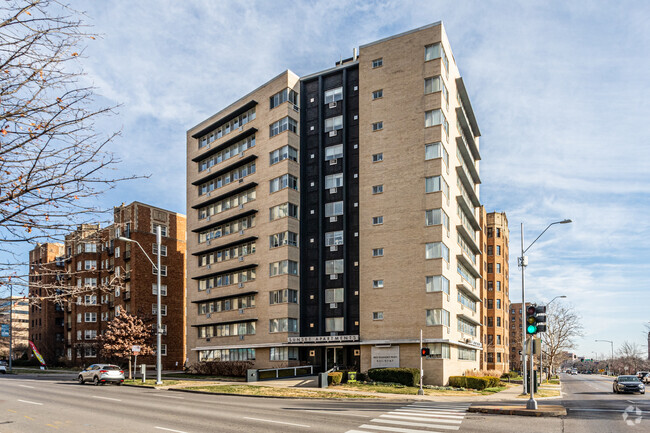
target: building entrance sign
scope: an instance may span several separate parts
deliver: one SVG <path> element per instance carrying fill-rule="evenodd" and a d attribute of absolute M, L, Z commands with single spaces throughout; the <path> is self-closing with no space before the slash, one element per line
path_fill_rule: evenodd
<path fill-rule="evenodd" d="M 371 368 L 376 368 L 399 367 L 399 346 L 383 347 L 379 347 L 373 346 L 371 349 Z"/>

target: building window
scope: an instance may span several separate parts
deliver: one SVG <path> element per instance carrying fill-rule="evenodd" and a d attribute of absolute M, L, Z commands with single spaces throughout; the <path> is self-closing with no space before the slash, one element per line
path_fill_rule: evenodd
<path fill-rule="evenodd" d="M 270 97 L 270 110 L 278 106 L 283 103 L 288 101 L 295 105 L 299 104 L 298 103 L 298 93 L 293 90 L 287 88 L 275 94 Z"/>
<path fill-rule="evenodd" d="M 373 288 L 383 288 L 384 286 L 384 280 L 373 280 Z"/>
<path fill-rule="evenodd" d="M 269 126 L 269 137 L 273 137 L 283 132 L 288 130 L 292 132 L 297 133 L 297 121 L 288 116 L 275 122 Z"/>
<path fill-rule="evenodd" d="M 375 194 L 379 194 L 383 193 L 383 185 L 376 185 L 372 187 L 372 193 Z"/>
<path fill-rule="evenodd" d="M 86 312 L 84 316 L 84 322 L 91 323 L 97 322 L 97 313 L 91 312 Z"/>
<path fill-rule="evenodd" d="M 325 161 L 338 159 L 343 157 L 343 144 L 339 144 L 337 145 L 329 146 L 325 148 Z"/>
<path fill-rule="evenodd" d="M 373 320 L 383 320 L 384 316 L 383 317 L 383 312 L 372 312 Z"/>
<path fill-rule="evenodd" d="M 383 161 L 383 153 L 372 154 L 372 161 L 374 162 L 378 162 Z"/>
<path fill-rule="evenodd" d="M 287 231 L 285 232 L 277 233 L 269 236 L 270 248 L 276 248 L 282 246 L 288 245 L 293 246 L 298 246 L 298 236 L 295 232 Z"/>
<path fill-rule="evenodd" d="M 444 66 L 447 72 L 449 68 L 448 59 L 444 49 L 441 43 L 437 43 L 425 47 L 425 61 L 433 60 L 434 59 L 441 58 Z"/>
<path fill-rule="evenodd" d="M 487 249 L 487 254 L 488 256 L 492 256 L 493 254 L 493 248 L 492 246 L 488 246 Z"/>
<path fill-rule="evenodd" d="M 339 303 L 344 302 L 344 289 L 342 288 L 334 288 L 332 289 L 325 289 L 325 303 Z"/>
<path fill-rule="evenodd" d="M 85 295 L 84 301 L 84 305 L 88 306 L 89 305 L 97 305 L 97 296 L 95 295 Z"/>
<path fill-rule="evenodd" d="M 493 299 L 488 299 L 487 302 L 487 308 L 489 309 L 493 309 L 494 301 Z"/>
<path fill-rule="evenodd" d="M 384 255 L 384 249 L 382 248 L 375 248 L 377 249 L 373 249 L 372 252 L 373 257 L 380 257 Z"/>
<path fill-rule="evenodd" d="M 343 245 L 344 241 L 344 236 L 343 231 L 334 231 L 332 232 L 326 232 L 325 235 L 325 246 L 330 246 Z"/>
<path fill-rule="evenodd" d="M 165 285 L 161 285 L 161 296 L 167 296 L 167 286 Z M 157 284 L 153 283 L 152 286 L 152 293 L 153 295 L 157 295 Z"/>
<path fill-rule="evenodd" d="M 444 146 L 441 142 L 435 142 L 431 143 L 425 144 L 425 160 L 429 160 L 438 158 L 442 158 L 446 166 L 449 167 L 449 156 Z"/>
<path fill-rule="evenodd" d="M 372 98 L 373 100 L 378 99 L 383 97 L 383 89 L 378 89 L 380 90 L 373 91 L 372 94 Z"/>
<path fill-rule="evenodd" d="M 379 58 L 372 61 L 372 67 L 373 69 L 376 68 L 383 66 L 383 58 Z"/>
<path fill-rule="evenodd" d="M 204 147 L 216 140 L 219 139 L 249 122 L 255 119 L 255 108 L 252 109 L 234 119 L 215 130 L 199 138 L 198 142 L 200 148 Z"/>
<path fill-rule="evenodd" d="M 97 337 L 97 330 L 85 330 L 84 333 L 84 339 L 87 340 L 95 340 Z"/>
<path fill-rule="evenodd" d="M 439 292 L 441 291 L 449 295 L 450 293 L 450 283 L 448 279 L 443 276 L 426 276 L 425 282 L 426 292 Z"/>
<path fill-rule="evenodd" d="M 287 202 L 270 208 L 270 221 L 286 217 L 298 218 L 298 206 L 292 203 Z"/>
<path fill-rule="evenodd" d="M 496 325 L 497 327 L 501 327 L 501 317 L 497 317 L 496 320 Z M 499 306 L 498 308 L 500 308 Z"/>
<path fill-rule="evenodd" d="M 161 265 L 161 275 L 162 277 L 166 277 L 167 275 L 167 266 L 165 265 Z M 153 275 L 157 275 L 157 271 L 156 267 L 152 265 L 152 271 Z"/>
<path fill-rule="evenodd" d="M 375 225 L 379 225 L 383 224 L 383 216 L 372 217 L 372 224 Z"/>
<path fill-rule="evenodd" d="M 343 88 L 341 87 L 340 87 L 324 91 L 324 103 L 327 104 L 339 101 L 343 99 Z"/>
<path fill-rule="evenodd" d="M 441 191 L 445 194 L 446 197 L 449 197 L 449 187 L 445 179 L 441 176 L 434 176 L 430 177 L 425 177 L 425 193 L 431 193 Z"/>
<path fill-rule="evenodd" d="M 500 228 L 496 228 L 496 237 L 499 238 L 501 237 L 501 232 Z"/>
<path fill-rule="evenodd" d="M 425 222 L 426 226 L 439 225 L 443 225 L 449 231 L 449 218 L 447 214 L 441 209 L 433 209 L 425 211 Z"/>
<path fill-rule="evenodd" d="M 334 216 L 343 215 L 343 201 L 337 201 L 339 202 L 334 202 L 326 203 L 325 206 L 325 217 L 330 217 Z"/>
<path fill-rule="evenodd" d="M 255 226 L 255 215 L 250 215 L 245 217 L 218 225 L 215 227 L 211 227 L 199 233 L 199 243 L 204 243 L 211 239 L 215 239 L 232 234 L 240 232 Z"/>
<path fill-rule="evenodd" d="M 445 261 L 449 263 L 449 249 L 444 243 L 440 242 L 436 242 L 432 243 L 427 243 L 425 246 L 425 259 L 436 259 L 441 258 L 445 260 Z"/>
<path fill-rule="evenodd" d="M 436 110 L 425 111 L 425 127 L 430 127 L 438 125 L 442 125 L 444 130 L 447 137 L 449 136 L 448 123 L 441 109 L 434 109 Z"/>
<path fill-rule="evenodd" d="M 458 359 L 461 360 L 465 360 L 476 361 L 476 350 L 463 348 L 459 347 L 458 350 Z"/>
<path fill-rule="evenodd" d="M 496 269 L 497 273 L 501 273 L 501 264 L 499 263 L 496 264 Z"/>
<path fill-rule="evenodd" d="M 334 174 L 325 176 L 325 189 L 337 188 L 343 186 L 343 173 L 338 173 Z"/>
<path fill-rule="evenodd" d="M 279 318 L 275 319 L 270 319 L 269 324 L 270 324 L 269 331 L 270 333 L 287 332 L 298 332 L 298 319 L 294 318 Z"/>
<path fill-rule="evenodd" d="M 297 162 L 298 160 L 298 150 L 291 146 L 286 145 L 269 153 L 270 157 L 270 165 L 273 165 L 283 160 L 288 159 Z"/>
<path fill-rule="evenodd" d="M 496 248 L 496 249 L 497 254 L 495 255 L 500 256 L 501 254 L 501 246 L 497 245 Z"/>
<path fill-rule="evenodd" d="M 269 276 L 286 275 L 284 274 L 293 275 L 298 275 L 298 263 L 294 261 L 290 260 L 282 260 L 284 261 L 274 262 L 269 264 Z"/>
<path fill-rule="evenodd" d="M 167 314 L 167 306 L 163 304 L 161 304 L 161 316 L 166 316 Z M 152 315 L 157 315 L 157 303 L 153 303 L 155 304 L 152 304 Z"/>
<path fill-rule="evenodd" d="M 458 322 L 458 331 L 467 334 L 474 336 L 476 336 L 476 326 L 469 323 L 461 319 L 458 319 L 457 324 Z"/>
<path fill-rule="evenodd" d="M 216 215 L 231 209 L 235 207 L 240 206 L 255 200 L 256 198 L 256 190 L 253 188 L 246 191 L 211 204 L 199 209 L 199 220 L 204 219 L 210 216 Z"/>
<path fill-rule="evenodd" d="M 325 273 L 328 275 L 338 274 L 342 274 L 344 271 L 344 260 L 342 259 L 339 259 L 335 260 L 327 260 L 325 263 Z"/>
<path fill-rule="evenodd" d="M 152 233 L 155 234 L 157 233 L 157 227 L 160 227 L 161 229 L 161 237 L 167 237 L 167 226 L 159 224 L 153 223 L 152 226 Z"/>
<path fill-rule="evenodd" d="M 464 294 L 462 292 L 458 291 L 457 296 L 457 301 L 462 305 L 463 305 L 473 311 L 476 312 L 476 302 L 473 300 L 469 298 Z"/>
<path fill-rule="evenodd" d="M 246 150 L 255 146 L 255 134 L 250 137 L 247 137 L 232 145 L 198 162 L 199 173 L 201 172 L 231 158 L 239 155 Z"/>
<path fill-rule="evenodd" d="M 493 265 L 492 263 L 488 263 L 487 268 L 487 272 L 489 273 L 493 273 Z"/>
<path fill-rule="evenodd" d="M 166 257 L 167 255 L 167 246 L 165 245 L 161 245 L 161 256 Z M 158 255 L 158 251 L 157 244 L 155 243 L 153 244 L 152 245 L 152 254 L 154 255 Z"/>
<path fill-rule="evenodd" d="M 433 309 L 429 310 L 426 310 L 426 326 L 434 326 L 441 325 L 449 327 L 450 325 L 450 315 L 449 311 L 442 309 Z"/>
<path fill-rule="evenodd" d="M 95 347 L 91 346 L 84 348 L 84 356 L 90 358 L 96 357 L 96 351 Z"/>
<path fill-rule="evenodd" d="M 325 318 L 326 332 L 343 332 L 344 330 L 344 318 L 342 317 L 333 317 L 329 318 Z"/>
<path fill-rule="evenodd" d="M 496 282 L 497 290 L 497 291 L 501 291 L 501 282 L 499 281 Z"/>
<path fill-rule="evenodd" d="M 336 116 L 329 118 L 325 119 L 324 124 L 324 132 L 326 132 L 343 129 L 343 116 Z"/>
<path fill-rule="evenodd" d="M 289 303 L 298 303 L 298 291 L 291 289 L 280 289 L 282 290 L 277 290 L 269 292 L 269 303 L 273 305 L 274 304 Z"/>
<path fill-rule="evenodd" d="M 285 174 L 281 176 L 273 179 L 269 181 L 270 185 L 270 193 L 276 192 L 282 189 L 289 188 L 296 190 L 298 190 L 298 178 L 290 174 Z"/>
<path fill-rule="evenodd" d="M 501 309 L 501 299 L 496 299 L 496 307 L 497 309 Z"/>
<path fill-rule="evenodd" d="M 450 345 L 445 343 L 428 343 L 426 346 L 430 349 L 430 353 L 429 358 L 436 359 L 450 359 Z"/>
<path fill-rule="evenodd" d="M 487 284 L 488 291 L 493 291 L 493 283 L 492 281 L 488 281 Z"/>
<path fill-rule="evenodd" d="M 378 122 L 372 123 L 372 130 L 375 131 L 382 130 L 383 128 L 383 121 Z"/>
<path fill-rule="evenodd" d="M 270 356 L 269 361 L 281 361 L 298 360 L 298 352 L 299 352 L 297 347 L 270 347 Z"/>
<path fill-rule="evenodd" d="M 199 354 L 199 359 L 201 362 L 214 360 L 219 361 L 240 361 L 255 360 L 255 349 L 241 348 L 243 349 L 223 349 L 200 351 Z"/>

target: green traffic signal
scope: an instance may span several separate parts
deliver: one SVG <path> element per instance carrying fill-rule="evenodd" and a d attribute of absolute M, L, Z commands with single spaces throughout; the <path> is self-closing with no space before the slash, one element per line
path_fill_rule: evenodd
<path fill-rule="evenodd" d="M 527 328 L 527 333 L 529 334 L 533 334 L 537 333 L 537 326 L 535 325 L 528 325 Z"/>

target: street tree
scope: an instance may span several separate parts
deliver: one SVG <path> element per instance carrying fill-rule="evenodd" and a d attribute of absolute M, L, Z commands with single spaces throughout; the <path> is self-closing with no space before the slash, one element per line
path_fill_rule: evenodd
<path fill-rule="evenodd" d="M 97 344 L 100 356 L 107 360 L 118 360 L 130 362 L 133 354 L 132 349 L 133 346 L 140 346 L 140 356 L 154 355 L 154 350 L 152 346 L 153 338 L 152 329 L 151 325 L 145 324 L 143 320 L 137 316 L 122 312 L 108 323 L 106 332 L 97 338 Z"/>
<path fill-rule="evenodd" d="M 563 361 L 561 354 L 575 347 L 575 339 L 583 335 L 583 328 L 578 315 L 572 306 L 560 304 L 547 311 L 546 332 L 541 333 L 545 363 L 552 369 L 557 369 Z"/>
<path fill-rule="evenodd" d="M 0 250 L 4 258 L 0 264 L 0 280 L 14 274 L 14 285 L 27 287 L 30 275 L 20 271 L 28 265 L 20 255 L 24 250 L 17 245 L 59 240 L 79 224 L 107 220 L 108 210 L 98 205 L 97 197 L 120 182 L 139 176 L 114 176 L 119 161 L 110 149 L 117 132 L 102 133 L 97 130 L 97 122 L 112 114 L 115 107 L 102 107 L 95 100 L 95 89 L 87 84 L 82 67 L 85 47 L 98 37 L 89 32 L 82 13 L 57 0 L 6 0 L 0 6 Z M 71 288 L 62 284 L 57 290 L 63 292 Z"/>

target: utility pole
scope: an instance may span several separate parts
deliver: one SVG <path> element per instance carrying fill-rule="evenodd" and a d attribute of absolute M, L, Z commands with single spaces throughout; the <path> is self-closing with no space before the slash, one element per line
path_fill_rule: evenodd
<path fill-rule="evenodd" d="M 10 292 L 10 304 L 9 315 L 10 319 L 9 334 L 9 371 L 12 372 L 13 347 L 13 288 L 12 284 L 9 284 Z"/>

